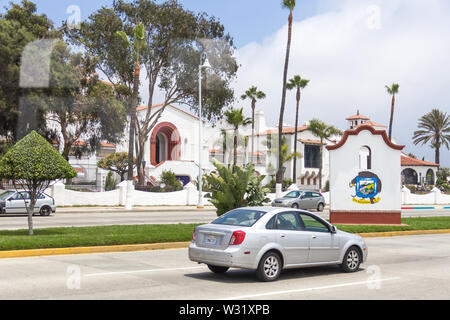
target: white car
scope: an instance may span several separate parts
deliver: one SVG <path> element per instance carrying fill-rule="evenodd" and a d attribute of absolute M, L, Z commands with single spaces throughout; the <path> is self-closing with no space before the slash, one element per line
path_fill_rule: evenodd
<path fill-rule="evenodd" d="M 29 193 L 24 191 L 5 191 L 0 194 L 0 213 L 3 214 L 17 213 L 22 214 L 26 214 L 27 212 L 26 205 L 27 207 L 30 201 Z M 38 213 L 42 216 L 48 216 L 56 211 L 55 199 L 45 193 L 41 193 L 38 198 L 35 205 L 34 209 L 34 213 Z"/>
<path fill-rule="evenodd" d="M 311 212 L 289 208 L 257 207 L 259 208 L 243 208 L 232 210 L 211 223 L 197 227 L 194 231 L 192 241 L 189 247 L 189 260 L 197 262 L 207 264 L 210 270 L 216 273 L 224 273 L 230 268 L 241 268 L 255 270 L 259 279 L 263 281 L 274 281 L 279 277 L 283 269 L 331 265 L 338 264 L 344 272 L 355 272 L 359 270 L 360 264 L 367 260 L 368 250 L 362 237 L 339 230 L 334 226 Z"/>

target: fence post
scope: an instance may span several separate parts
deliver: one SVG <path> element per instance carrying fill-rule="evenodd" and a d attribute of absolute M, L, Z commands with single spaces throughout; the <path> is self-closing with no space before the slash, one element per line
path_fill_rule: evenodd
<path fill-rule="evenodd" d="M 432 190 L 432 191 L 434 194 L 434 204 L 441 204 L 439 203 L 441 192 L 438 188 L 434 187 Z"/>
<path fill-rule="evenodd" d="M 186 205 L 191 206 L 189 205 L 194 205 L 197 203 L 198 197 L 198 191 L 196 187 L 193 183 L 189 182 L 184 188 L 187 192 L 187 194 Z"/>
<path fill-rule="evenodd" d="M 405 186 L 402 189 L 402 204 L 405 205 L 403 204 L 408 204 L 409 198 L 409 196 L 411 193 L 410 189 Z"/>

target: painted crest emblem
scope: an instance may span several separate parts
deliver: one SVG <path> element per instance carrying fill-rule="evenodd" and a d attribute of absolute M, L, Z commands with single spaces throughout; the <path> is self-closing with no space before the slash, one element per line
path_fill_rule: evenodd
<path fill-rule="evenodd" d="M 353 201 L 357 203 L 364 204 L 374 204 L 380 202 L 381 198 L 376 196 L 381 192 L 382 186 L 381 181 L 377 175 L 368 171 L 364 172 L 360 172 L 350 183 L 350 187 L 355 189 L 355 195 L 351 197 L 353 197 Z"/>

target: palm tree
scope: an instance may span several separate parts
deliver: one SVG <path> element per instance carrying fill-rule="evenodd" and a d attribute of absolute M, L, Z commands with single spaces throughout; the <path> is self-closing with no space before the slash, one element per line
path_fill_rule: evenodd
<path fill-rule="evenodd" d="M 422 130 L 415 131 L 413 137 L 415 145 L 421 143 L 423 145 L 431 141 L 431 145 L 435 150 L 435 163 L 440 164 L 440 149 L 443 145 L 449 150 L 450 138 L 450 116 L 449 116 L 438 109 L 433 109 L 431 112 L 425 115 L 419 120 L 419 124 L 418 127 Z"/>
<path fill-rule="evenodd" d="M 310 80 L 302 79 L 300 75 L 295 75 L 289 82 L 287 85 L 287 89 L 290 90 L 297 89 L 296 98 L 296 112 L 295 125 L 294 148 L 294 153 L 297 153 L 297 145 L 298 127 L 299 109 L 301 97 L 301 90 L 305 88 L 308 84 Z M 293 181 L 295 184 L 297 180 L 296 176 L 297 161 L 294 160 L 293 171 Z"/>
<path fill-rule="evenodd" d="M 396 94 L 398 94 L 399 90 L 399 84 L 395 84 L 395 83 L 390 87 L 386 85 L 387 86 L 385 86 L 388 92 L 392 97 L 391 112 L 390 118 L 389 133 L 389 139 L 392 140 L 392 135 L 393 119 L 394 115 L 395 99 Z"/>
<path fill-rule="evenodd" d="M 283 79 L 282 96 L 281 106 L 280 110 L 279 127 L 278 129 L 279 133 L 278 140 L 279 138 L 278 149 L 278 169 L 277 173 L 276 180 L 277 185 L 281 186 L 283 181 L 282 162 L 281 148 L 282 146 L 282 133 L 284 116 L 286 96 L 287 77 L 288 71 L 292 34 L 293 12 L 296 5 L 296 0 L 283 0 L 282 6 L 290 11 L 288 19 L 288 39 L 286 53 L 284 71 Z"/>
<path fill-rule="evenodd" d="M 320 138 L 320 152 L 319 156 L 320 160 L 319 171 L 319 188 L 322 189 L 322 178 L 323 158 L 322 156 L 323 152 L 323 148 L 324 140 L 329 138 L 334 135 L 343 135 L 342 131 L 338 129 L 331 125 L 327 125 L 327 124 L 317 119 L 310 120 L 310 123 L 308 129 L 310 131 L 315 135 Z"/>
<path fill-rule="evenodd" d="M 256 104 L 257 100 L 265 99 L 267 95 L 263 92 L 258 90 L 256 86 L 253 86 L 247 90 L 241 97 L 242 100 L 250 99 L 251 101 L 252 115 L 252 137 L 251 148 L 251 152 L 252 158 L 254 155 L 254 151 L 255 153 L 254 147 L 255 125 L 255 112 Z"/>
<path fill-rule="evenodd" d="M 138 23 L 133 29 L 133 37 L 134 41 L 131 42 L 127 34 L 123 31 L 118 31 L 117 35 L 122 38 L 125 47 L 131 49 L 135 60 L 134 75 L 133 92 L 129 111 L 130 117 L 129 147 L 128 158 L 128 173 L 127 180 L 132 182 L 133 178 L 133 171 L 134 149 L 134 143 L 136 124 L 137 117 L 136 113 L 136 109 L 138 101 L 139 94 L 140 78 L 140 71 L 141 69 L 140 64 L 141 56 L 141 52 L 145 44 L 145 28 L 143 23 Z M 138 168 L 139 171 L 142 168 Z"/>
<path fill-rule="evenodd" d="M 232 108 L 225 112 L 226 121 L 233 126 L 234 130 L 234 156 L 233 165 L 237 167 L 237 157 L 238 137 L 238 131 L 240 126 L 246 126 L 252 123 L 252 122 L 251 118 L 246 118 L 243 114 L 243 108 L 239 109 L 236 109 Z"/>

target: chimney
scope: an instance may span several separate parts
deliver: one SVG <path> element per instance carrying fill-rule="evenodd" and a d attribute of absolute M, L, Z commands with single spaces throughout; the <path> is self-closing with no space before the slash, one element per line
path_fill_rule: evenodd
<path fill-rule="evenodd" d="M 256 134 L 261 133 L 266 131 L 266 125 L 265 116 L 263 111 L 259 110 L 260 111 L 255 112 L 255 132 Z"/>

